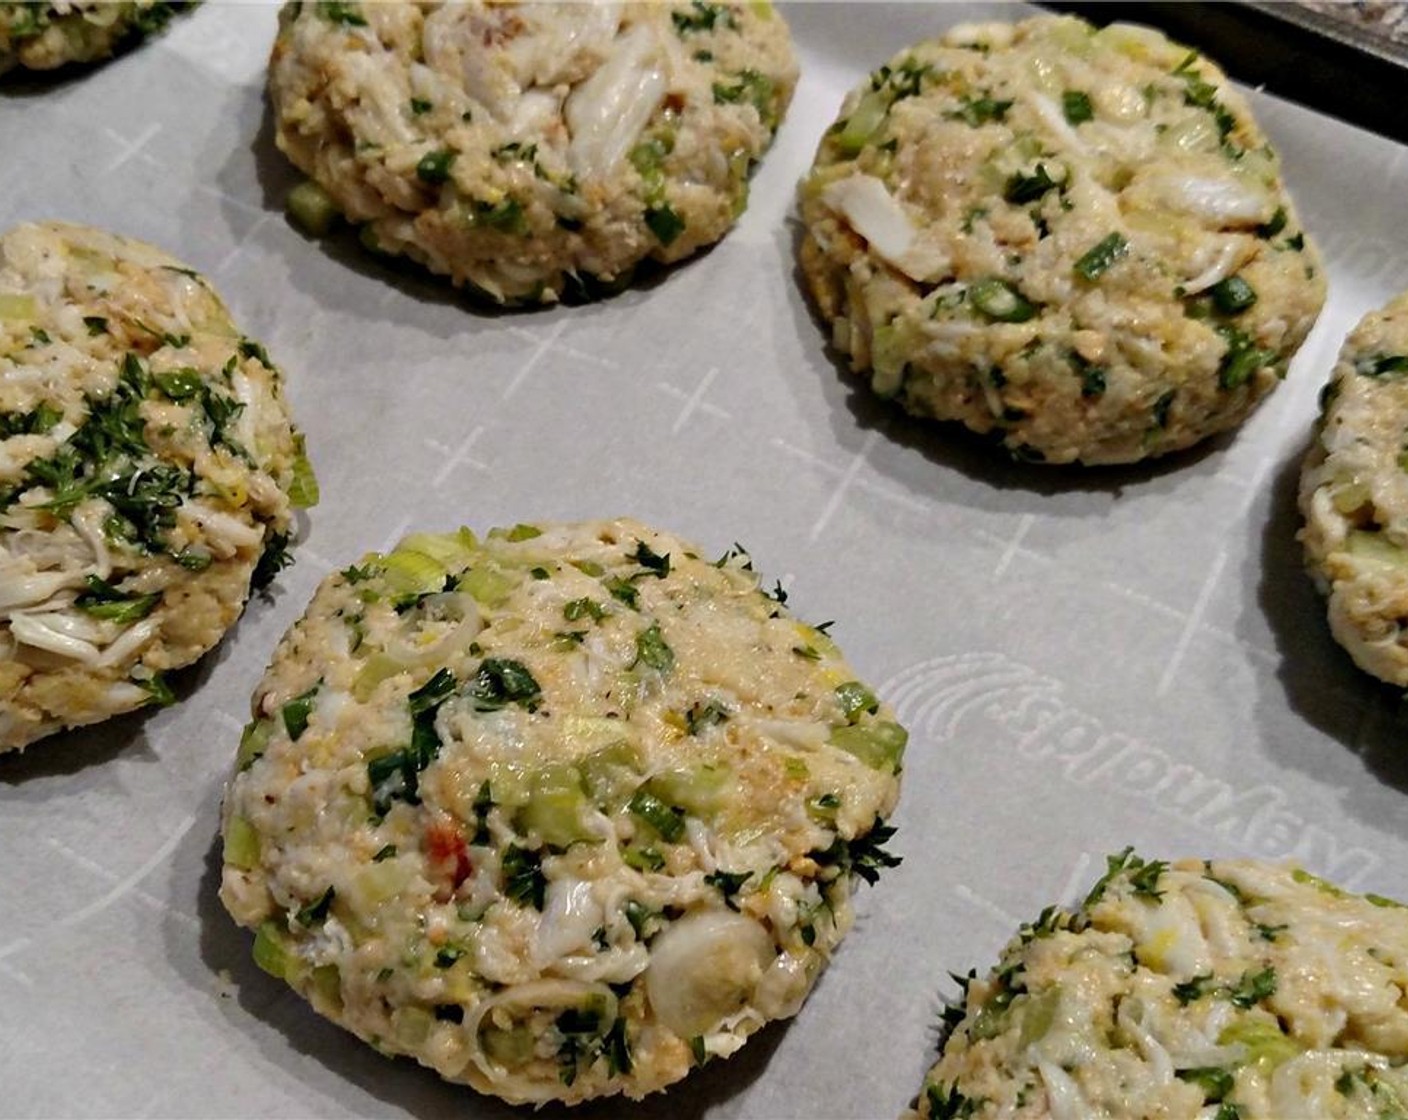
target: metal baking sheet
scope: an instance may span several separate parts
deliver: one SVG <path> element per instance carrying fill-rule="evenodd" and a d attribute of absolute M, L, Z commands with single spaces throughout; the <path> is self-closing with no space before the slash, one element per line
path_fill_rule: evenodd
<path fill-rule="evenodd" d="M 323 488 L 292 567 L 182 686 L 179 706 L 70 734 L 0 762 L 0 1115 L 15 1116 L 518 1116 L 405 1060 L 388 1061 L 319 1017 L 249 961 L 249 942 L 218 906 L 217 808 L 250 693 L 273 646 L 325 574 L 411 529 L 634 514 L 721 551 L 742 540 L 804 618 L 829 619 L 852 661 L 892 699 L 913 732 L 895 842 L 905 864 L 859 896 L 859 922 L 799 1017 L 642 1106 L 610 1102 L 577 1110 L 578 1117 L 893 1117 L 919 1088 L 948 972 L 986 967 L 1017 923 L 1056 898 L 1072 899 L 1126 843 L 1150 857 L 1237 855 L 1292 858 L 1353 888 L 1408 895 L 1408 722 L 1397 694 L 1357 672 L 1330 639 L 1295 540 L 1294 487 L 1322 382 L 1352 321 L 1408 285 L 1404 147 L 1264 94 L 1250 95 L 1330 270 L 1330 303 L 1285 384 L 1239 433 L 1167 462 L 1115 471 L 1039 470 L 874 403 L 835 365 L 795 280 L 793 191 L 846 88 L 905 43 L 972 17 L 1026 15 L 1016 7 L 808 4 L 786 8 L 803 60 L 804 82 L 737 229 L 714 251 L 600 305 L 513 314 L 485 313 L 427 277 L 368 260 L 349 236 L 313 243 L 286 224 L 281 200 L 293 177 L 272 146 L 261 81 L 276 12 L 267 4 L 206 3 L 161 38 L 107 66 L 51 81 L 8 83 L 0 97 L 0 218 L 91 222 L 155 242 L 209 274 L 246 328 L 282 364 Z"/>

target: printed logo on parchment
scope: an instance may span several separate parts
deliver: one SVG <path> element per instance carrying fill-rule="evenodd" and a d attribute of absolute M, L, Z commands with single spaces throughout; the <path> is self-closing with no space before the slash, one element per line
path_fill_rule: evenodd
<path fill-rule="evenodd" d="M 1073 785 L 1111 790 L 1146 803 L 1160 813 L 1216 835 L 1261 858 L 1296 861 L 1351 888 L 1378 865 L 1380 857 L 1364 848 L 1342 847 L 1336 836 L 1289 809 L 1286 791 L 1268 783 L 1240 789 L 1175 758 L 1151 743 L 1105 728 L 1101 721 L 1064 701 L 1062 684 L 996 652 L 939 657 L 916 664 L 892 678 L 882 690 L 912 734 L 942 741 L 979 734 L 990 740 L 994 728 L 1011 741 L 1018 756 L 1039 766 L 1055 767 Z"/>

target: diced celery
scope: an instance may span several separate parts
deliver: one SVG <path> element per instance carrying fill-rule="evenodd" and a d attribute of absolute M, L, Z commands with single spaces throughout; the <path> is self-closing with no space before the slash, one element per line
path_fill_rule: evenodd
<path fill-rule="evenodd" d="M 626 741 L 618 741 L 582 757 L 578 763 L 587 790 L 594 802 L 608 811 L 613 811 L 626 801 L 639 783 L 641 761 L 637 747 Z M 616 732 L 620 734 L 619 721 L 601 721 L 617 725 Z"/>
<path fill-rule="evenodd" d="M 1349 515 L 1372 502 L 1372 493 L 1367 485 L 1357 479 L 1336 485 L 1331 494 L 1332 504 L 1339 513 Z"/>
<path fill-rule="evenodd" d="M 531 1059 L 534 1047 L 534 1035 L 526 1025 L 505 1029 L 490 1025 L 480 1029 L 480 1043 L 487 1055 L 495 1062 L 502 1066 L 511 1068 L 523 1065 Z"/>
<path fill-rule="evenodd" d="M 287 947 L 288 937 L 275 921 L 271 920 L 261 924 L 256 933 L 252 951 L 252 957 L 257 966 L 270 975 L 280 979 L 285 979 L 289 972 L 291 963 Z"/>
<path fill-rule="evenodd" d="M 374 654 L 365 661 L 353 680 L 351 692 L 355 700 L 363 703 L 367 701 L 380 683 L 406 670 L 407 666 L 403 663 L 387 654 L 380 652 Z"/>
<path fill-rule="evenodd" d="M 223 859 L 226 864 L 243 870 L 251 870 L 258 865 L 260 853 L 260 841 L 257 833 L 250 822 L 243 816 L 236 815 L 231 817 L 224 838 Z"/>
<path fill-rule="evenodd" d="M 469 565 L 481 552 L 477 539 L 470 529 L 462 527 L 457 532 L 444 534 L 417 533 L 409 535 L 397 544 L 396 551 L 404 549 L 430 556 L 448 569 L 461 568 Z"/>
<path fill-rule="evenodd" d="M 312 236 L 320 237 L 325 235 L 331 230 L 339 215 L 336 205 L 324 189 L 312 180 L 306 180 L 290 190 L 286 202 L 287 212 L 295 224 Z"/>
<path fill-rule="evenodd" d="M 651 778 L 645 787 L 662 801 L 696 817 L 708 817 L 723 807 L 733 778 L 732 770 L 720 764 L 707 764 L 688 770 L 665 771 Z"/>
<path fill-rule="evenodd" d="M 340 971 L 336 965 L 329 964 L 315 967 L 312 974 L 312 982 L 313 988 L 318 997 L 335 1008 L 340 1008 L 342 1003 Z"/>
<path fill-rule="evenodd" d="M 855 110 L 851 113 L 841 131 L 836 137 L 837 148 L 843 156 L 856 156 L 879 128 L 889 111 L 891 97 L 884 91 L 871 90 L 863 95 Z"/>
<path fill-rule="evenodd" d="M 519 542 L 535 538 L 542 535 L 541 529 L 527 523 L 520 523 L 505 532 L 504 539 L 511 542 Z"/>
<path fill-rule="evenodd" d="M 338 895 L 339 905 L 345 902 L 355 913 L 366 914 L 374 910 L 384 902 L 394 897 L 409 884 L 415 873 L 408 862 L 396 859 L 388 859 L 381 862 L 364 865 L 352 877 L 345 890 L 340 889 Z"/>
<path fill-rule="evenodd" d="M 1023 1051 L 1030 1045 L 1041 1040 L 1048 1034 L 1056 1018 L 1063 991 L 1059 985 L 1053 985 L 1038 996 L 1028 997 L 1021 1009 L 1022 1015 L 1018 1046 L 1018 1052 Z"/>
<path fill-rule="evenodd" d="M 29 294 L 11 293 L 0 293 L 0 321 L 7 320 L 32 320 L 36 318 L 38 313 L 38 306 L 35 297 Z"/>
<path fill-rule="evenodd" d="M 1408 566 L 1408 553 L 1381 533 L 1377 532 L 1353 530 L 1347 534 L 1346 543 L 1347 552 L 1358 559 L 1398 567 Z"/>
<path fill-rule="evenodd" d="M 853 755 L 866 765 L 874 769 L 898 772 L 908 736 L 904 728 L 891 721 L 878 720 L 864 725 L 839 727 L 833 730 L 827 742 Z"/>
<path fill-rule="evenodd" d="M 878 708 L 878 700 L 872 691 L 861 682 L 852 680 L 836 686 L 834 691 L 843 713 L 849 722 L 854 723 L 865 713 L 874 713 Z"/>
<path fill-rule="evenodd" d="M 1303 1047 L 1285 1034 L 1274 1016 L 1262 1010 L 1252 1010 L 1225 1027 L 1217 1037 L 1218 1045 L 1240 1044 L 1246 1048 L 1248 1060 L 1271 1070 L 1303 1052 Z"/>
<path fill-rule="evenodd" d="M 893 323 L 877 327 L 873 332 L 872 345 L 872 367 L 871 384 L 872 390 L 882 397 L 893 397 L 903 387 L 909 354 L 906 341 L 899 327 Z"/>
<path fill-rule="evenodd" d="M 295 436 L 295 455 L 292 467 L 292 477 L 288 492 L 289 501 L 295 508 L 309 508 L 317 505 L 320 496 L 317 479 L 306 453 L 304 436 L 300 433 Z"/>
<path fill-rule="evenodd" d="M 265 751 L 275 725 L 272 720 L 254 720 L 247 724 L 243 730 L 237 754 L 237 770 L 242 771 L 248 769 Z"/>
<path fill-rule="evenodd" d="M 438 560 L 427 554 L 402 547 L 399 547 L 379 560 L 384 582 L 396 593 L 413 595 L 434 593 L 442 589 L 447 573 L 446 568 Z"/>
<path fill-rule="evenodd" d="M 496 569 L 480 567 L 465 572 L 461 577 L 459 586 L 481 604 L 487 606 L 495 606 L 506 600 L 516 585 L 516 580 Z"/>
<path fill-rule="evenodd" d="M 397 1042 L 407 1047 L 419 1047 L 426 1041 L 434 1022 L 432 1014 L 423 1008 L 408 1005 L 397 1010 L 394 1015 L 394 1034 Z"/>
<path fill-rule="evenodd" d="M 585 827 L 584 812 L 587 802 L 581 773 L 572 765 L 555 763 L 537 772 L 530 777 L 530 800 L 515 815 L 516 824 L 526 832 L 536 832 L 550 847 L 565 848 L 575 842 L 592 839 L 594 835 Z"/>
<path fill-rule="evenodd" d="M 1301 868 L 1294 868 L 1291 873 L 1293 880 L 1298 883 L 1305 885 L 1311 885 L 1321 892 L 1336 898 L 1346 898 L 1351 897 L 1348 893 L 1332 883 Z"/>

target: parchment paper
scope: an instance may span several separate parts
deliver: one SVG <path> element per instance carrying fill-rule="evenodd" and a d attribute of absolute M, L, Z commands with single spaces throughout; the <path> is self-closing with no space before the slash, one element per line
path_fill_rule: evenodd
<path fill-rule="evenodd" d="M 1084 891 L 1109 854 L 1131 843 L 1146 857 L 1246 855 L 1294 859 L 1353 888 L 1408 897 L 1408 725 L 1397 694 L 1358 672 L 1328 636 L 1322 605 L 1302 571 L 1293 492 L 1321 384 L 1352 321 L 1408 285 L 1404 148 L 1263 95 L 1252 99 L 1331 273 L 1330 303 L 1286 382 L 1239 433 L 1163 464 L 1101 472 L 1024 468 L 954 432 L 910 421 L 866 396 L 833 361 L 795 281 L 792 193 L 845 90 L 907 42 L 992 10 L 969 6 L 796 5 L 786 9 L 802 55 L 804 80 L 739 226 L 718 248 L 644 287 L 597 305 L 509 315 L 476 310 L 433 279 L 370 261 L 347 235 L 316 243 L 289 227 L 281 205 L 294 176 L 273 148 L 261 85 L 276 9 L 212 2 L 177 20 L 164 37 L 107 65 L 56 81 L 10 84 L 0 98 L 0 225 L 52 217 L 96 224 L 155 242 L 208 274 L 245 327 L 281 364 L 323 488 L 296 560 L 200 668 L 181 677 L 179 706 L 61 737 L 0 760 L 0 1114 L 16 1115 L 276 1117 L 353 1115 L 502 1117 L 523 1114 L 377 1053 L 322 1019 L 249 961 L 250 939 L 218 907 L 217 809 L 251 691 L 274 644 L 324 575 L 407 531 L 634 514 L 720 551 L 741 540 L 803 618 L 837 620 L 833 632 L 866 679 L 879 682 L 912 731 L 895 846 L 906 862 L 860 896 L 858 924 L 799 1017 L 640 1107 L 617 1101 L 578 1110 L 580 1117 L 891 1117 L 910 1100 L 929 1061 L 946 973 L 986 968 L 1019 921 Z"/>

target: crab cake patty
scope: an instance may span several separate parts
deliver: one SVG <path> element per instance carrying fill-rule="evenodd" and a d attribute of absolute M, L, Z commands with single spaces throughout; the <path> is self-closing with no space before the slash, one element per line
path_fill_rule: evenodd
<path fill-rule="evenodd" d="M 1408 292 L 1364 318 L 1346 340 L 1322 397 L 1322 411 L 1314 442 L 1302 468 L 1299 501 L 1305 524 L 1300 534 L 1311 576 L 1327 596 L 1331 633 L 1362 669 L 1397 687 L 1408 687 Z"/>
<path fill-rule="evenodd" d="M 65 2 L 41 3 L 31 2 L 0 2 L 0 75 L 16 67 L 31 70 L 51 70 L 70 63 L 90 62 L 109 57 L 122 43 L 159 32 L 177 10 L 187 5 L 156 0 L 69 0 Z"/>
<path fill-rule="evenodd" d="M 738 551 L 709 564 L 687 542 L 626 519 L 444 535 L 418 534 L 327 579 L 279 647 L 257 693 L 224 809 L 223 903 L 240 924 L 257 929 L 254 958 L 331 1018 L 387 1053 L 409 1055 L 443 1075 L 512 1102 L 578 1101 L 619 1092 L 638 1098 L 680 1079 L 697 1063 L 731 1054 L 767 1021 L 794 1015 L 852 920 L 851 887 L 897 861 L 883 851 L 906 735 L 821 631 L 791 618 Z"/>
<path fill-rule="evenodd" d="M 1127 850 L 1109 861 L 1109 871 L 1074 913 L 1053 906 L 1020 930 L 991 974 L 968 980 L 962 1008 L 951 1009 L 953 1028 L 917 1102 L 919 1117 L 1118 1118 L 1122 1120 L 1280 1120 L 1295 1116 L 1361 1120 L 1401 1113 L 1408 1099 L 1408 909 L 1384 897 L 1353 895 L 1301 870 L 1248 860 L 1144 862 Z"/>
<path fill-rule="evenodd" d="M 663 3 L 396 3 L 289 4 L 282 13 L 269 76 L 280 149 L 317 184 L 312 195 L 291 196 L 291 210 L 312 228 L 325 223 L 334 209 L 363 227 L 363 239 L 382 252 L 403 254 L 502 303 L 554 301 L 564 293 L 591 294 L 625 284 L 640 261 L 676 262 L 721 238 L 745 207 L 750 167 L 762 156 L 790 99 L 797 73 L 786 24 L 767 4 Z"/>
<path fill-rule="evenodd" d="M 94 229 L 50 223 L 20 226 L 0 236 L 0 750 L 20 747 L 42 736 L 172 698 L 161 674 L 192 663 L 215 644 L 240 613 L 262 559 L 276 566 L 289 532 L 291 505 L 315 501 L 315 485 L 282 396 L 281 377 L 260 345 L 242 337 L 219 298 L 201 277 L 154 247 Z"/>
<path fill-rule="evenodd" d="M 959 421 L 978 433 L 993 433 L 1019 458 L 1047 462 L 1120 463 L 1165 454 L 1237 425 L 1276 384 L 1319 313 L 1325 295 L 1321 269 L 1280 181 L 1277 160 L 1241 98 L 1214 64 L 1148 29 L 1117 24 L 1099 31 L 1075 18 L 1039 17 L 1022 23 L 965 26 L 902 52 L 848 96 L 801 189 L 801 272 L 838 348 L 877 393 L 919 416 Z"/>

